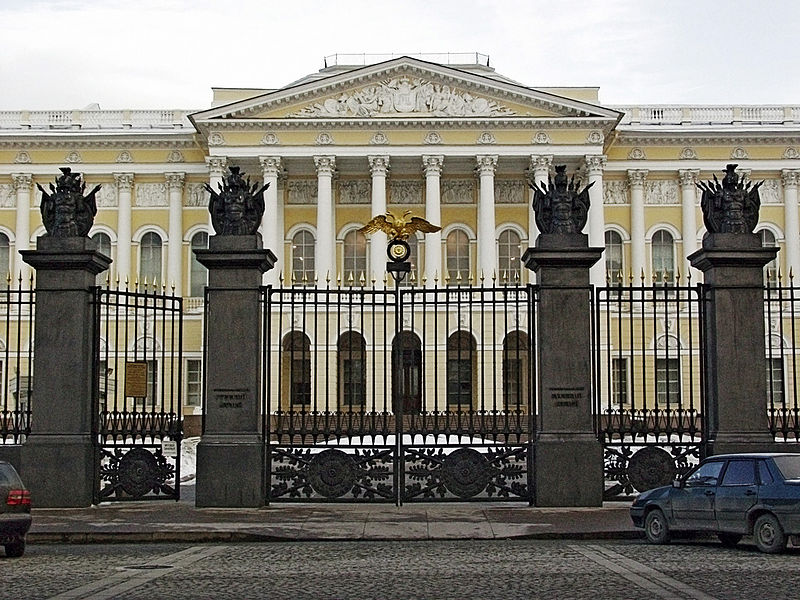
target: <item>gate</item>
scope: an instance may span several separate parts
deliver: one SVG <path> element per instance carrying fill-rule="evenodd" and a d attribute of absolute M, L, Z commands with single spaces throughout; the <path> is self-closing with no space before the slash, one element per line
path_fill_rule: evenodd
<path fill-rule="evenodd" d="M 95 315 L 94 390 L 95 422 L 93 428 L 98 457 L 95 502 L 127 500 L 178 499 L 180 491 L 180 475 L 182 356 L 182 298 L 146 288 L 142 290 L 95 288 Z"/>
<path fill-rule="evenodd" d="M 268 501 L 356 501 L 397 502 L 479 500 L 533 500 L 534 367 L 533 352 L 536 287 L 472 287 L 373 289 L 264 288 L 264 356 L 263 425 L 267 456 Z"/>
<path fill-rule="evenodd" d="M 595 428 L 604 448 L 605 498 L 644 491 L 662 485 L 669 485 L 676 475 L 686 472 L 704 456 L 708 430 L 703 373 L 703 307 L 704 297 L 702 285 L 684 286 L 658 284 L 635 286 L 631 284 L 596 288 L 594 300 L 594 400 Z"/>

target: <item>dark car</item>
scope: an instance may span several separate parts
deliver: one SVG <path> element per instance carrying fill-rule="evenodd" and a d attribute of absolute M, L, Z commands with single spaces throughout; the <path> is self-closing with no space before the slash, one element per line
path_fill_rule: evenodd
<path fill-rule="evenodd" d="M 723 544 L 729 547 L 737 544 L 744 535 L 753 535 L 756 544 L 762 552 L 779 553 L 785 549 L 788 537 L 800 534 L 800 454 L 766 454 L 737 454 L 713 456 L 703 461 L 694 469 L 671 485 L 650 490 L 639 495 L 631 507 L 631 516 L 635 526 L 644 528 L 648 541 L 658 544 L 669 543 L 672 532 L 715 532 Z"/>
<path fill-rule="evenodd" d="M 6 557 L 20 557 L 24 554 L 25 546 L 25 537 L 31 525 L 31 498 L 30 493 L 25 487 L 18 473 L 10 463 L 0 460 L 0 545 L 4 545 Z"/>

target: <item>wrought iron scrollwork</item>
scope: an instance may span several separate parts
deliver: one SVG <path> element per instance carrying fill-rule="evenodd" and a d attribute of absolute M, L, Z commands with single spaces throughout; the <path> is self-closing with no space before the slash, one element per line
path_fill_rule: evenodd
<path fill-rule="evenodd" d="M 635 446 L 628 444 L 606 445 L 604 449 L 604 460 L 605 480 L 613 484 L 605 489 L 604 497 L 607 498 L 641 492 L 668 484 L 677 476 L 684 474 L 701 460 L 700 444 L 687 444 Z"/>
<path fill-rule="evenodd" d="M 129 499 L 134 500 L 152 496 L 177 498 L 177 492 L 169 482 L 175 482 L 175 466 L 164 457 L 160 448 L 146 448 L 141 446 L 132 448 L 124 447 L 102 448 L 100 472 L 101 488 L 99 494 L 100 499 Z"/>

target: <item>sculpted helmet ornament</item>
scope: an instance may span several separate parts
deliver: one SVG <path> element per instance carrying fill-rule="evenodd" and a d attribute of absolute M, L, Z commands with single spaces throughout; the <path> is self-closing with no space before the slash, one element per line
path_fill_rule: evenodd
<path fill-rule="evenodd" d="M 537 226 L 542 233 L 555 234 L 567 234 L 580 233 L 586 225 L 590 203 L 588 191 L 593 182 L 580 191 L 581 180 L 576 181 L 575 177 L 568 179 L 565 165 L 557 165 L 555 169 L 555 178 L 549 177 L 547 185 L 531 181 L 529 185 L 534 191 L 533 207 Z"/>
<path fill-rule="evenodd" d="M 760 206 L 760 199 L 759 188 L 764 182 L 758 182 L 754 186 L 750 180 L 746 182 L 744 177 L 740 179 L 735 170 L 738 164 L 728 164 L 722 182 L 714 175 L 714 182 L 699 182 L 695 185 L 702 190 L 701 208 L 708 233 L 752 233 L 757 225 Z"/>
<path fill-rule="evenodd" d="M 96 195 L 102 186 L 97 185 L 84 197 L 86 184 L 78 173 L 73 173 L 69 167 L 60 167 L 62 175 L 57 178 L 55 187 L 49 183 L 50 194 L 41 185 L 37 184 L 38 189 L 42 192 L 41 210 L 42 218 L 48 236 L 57 237 L 81 237 L 86 236 L 91 228 L 97 211 L 96 200 Z"/>
<path fill-rule="evenodd" d="M 209 211 L 211 215 L 212 226 L 218 235 L 251 235 L 255 234 L 260 224 L 265 208 L 263 192 L 269 187 L 268 183 L 259 188 L 258 182 L 251 185 L 249 177 L 243 177 L 238 166 L 231 166 L 227 177 L 223 176 L 222 184 L 218 184 L 219 192 L 212 189 L 210 185 L 204 183 L 204 187 L 210 194 Z"/>

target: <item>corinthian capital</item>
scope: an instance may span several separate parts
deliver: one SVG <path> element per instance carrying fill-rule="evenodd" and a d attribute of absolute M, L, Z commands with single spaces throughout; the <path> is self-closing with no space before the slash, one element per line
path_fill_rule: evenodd
<path fill-rule="evenodd" d="M 334 172 L 335 168 L 335 156 L 314 156 L 313 158 L 316 168 L 318 175 L 328 175 L 332 176 Z"/>
<path fill-rule="evenodd" d="M 441 174 L 444 157 L 443 155 L 423 155 L 422 159 L 424 172 L 426 176 L 431 175 L 437 175 Z"/>
<path fill-rule="evenodd" d="M 648 174 L 648 170 L 640 169 L 634 170 L 627 170 L 628 181 L 631 187 L 642 187 L 645 181 Z"/>
<path fill-rule="evenodd" d="M 477 163 L 477 168 L 480 175 L 494 175 L 498 159 L 498 155 L 479 155 L 476 157 Z"/>
<path fill-rule="evenodd" d="M 166 184 L 169 191 L 181 191 L 183 188 L 185 177 L 185 173 L 174 172 L 165 173 Z"/>
<path fill-rule="evenodd" d="M 32 182 L 32 175 L 27 173 L 22 174 L 18 173 L 12 175 L 13 184 L 15 191 L 23 191 L 28 190 L 29 192 Z"/>
<path fill-rule="evenodd" d="M 781 171 L 781 175 L 782 181 L 784 188 L 792 187 L 796 188 L 800 182 L 800 169 L 785 169 Z"/>
<path fill-rule="evenodd" d="M 134 181 L 134 173 L 116 173 L 113 174 L 116 185 L 119 191 L 131 191 Z"/>
<path fill-rule="evenodd" d="M 374 156 L 368 156 L 368 158 L 370 169 L 372 175 L 385 176 L 389 168 L 389 155 L 376 155 Z"/>
<path fill-rule="evenodd" d="M 206 157 L 206 163 L 208 167 L 210 176 L 215 177 L 222 177 L 225 173 L 226 168 L 227 164 L 227 158 L 220 156 L 214 156 L 210 157 Z"/>
<path fill-rule="evenodd" d="M 530 169 L 534 171 L 535 173 L 540 171 L 544 172 L 545 176 L 548 174 L 553 162 L 554 157 L 551 153 L 547 155 L 530 155 Z"/>
<path fill-rule="evenodd" d="M 602 175 L 602 173 L 607 161 L 607 157 L 604 155 L 585 155 L 585 161 L 586 169 L 589 176 Z"/>
<path fill-rule="evenodd" d="M 278 177 L 282 169 L 281 157 L 275 156 L 262 156 L 258 158 L 262 168 L 264 178 L 271 177 Z"/>
<path fill-rule="evenodd" d="M 680 184 L 683 187 L 689 186 L 693 189 L 698 179 L 699 173 L 699 169 L 682 169 L 678 171 Z"/>

